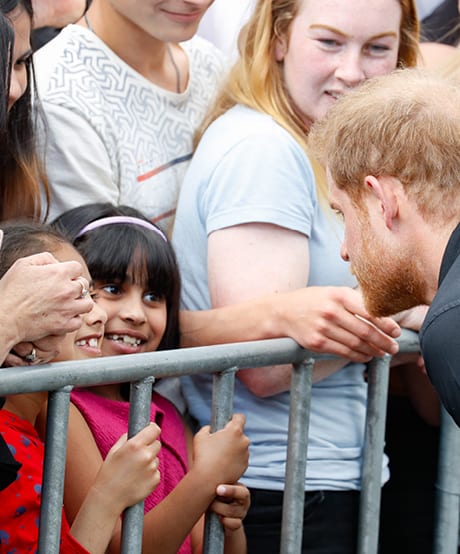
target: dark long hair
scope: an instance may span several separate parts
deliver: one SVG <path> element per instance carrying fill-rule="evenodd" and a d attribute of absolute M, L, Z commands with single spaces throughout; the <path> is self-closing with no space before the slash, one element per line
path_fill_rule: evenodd
<path fill-rule="evenodd" d="M 99 219 L 114 216 L 131 216 L 151 223 L 140 211 L 127 206 L 115 206 L 109 203 L 96 203 L 77 207 L 67 211 L 53 221 L 52 226 L 65 235 L 74 245 L 84 258 L 93 279 L 98 281 L 122 283 L 133 282 L 154 292 L 157 296 L 166 300 L 167 314 L 166 329 L 158 348 L 160 350 L 178 348 L 180 336 L 179 329 L 180 277 L 176 259 L 171 243 L 153 230 L 132 223 L 106 225 L 90 231 L 77 238 L 78 233 L 88 224 Z"/>
<path fill-rule="evenodd" d="M 32 56 L 27 61 L 27 86 L 25 92 L 13 105 L 8 115 L 5 148 L 0 159 L 0 220 L 24 217 L 39 218 L 41 210 L 40 182 L 42 184 L 47 204 L 49 203 L 49 190 L 44 168 L 44 164 L 37 154 L 36 143 L 36 135 L 38 120 L 43 117 L 36 92 Z M 15 9 L 23 10 L 29 17 L 32 22 L 33 14 L 31 0 L 0 0 L 0 12 L 14 24 L 12 13 Z M 34 109 L 32 109 L 32 90 L 34 95 Z"/>
<path fill-rule="evenodd" d="M 0 12 L 0 102 L 0 160 L 6 156 L 7 152 L 8 122 L 8 104 L 12 65 L 12 60 L 14 44 L 14 31 L 8 19 Z"/>

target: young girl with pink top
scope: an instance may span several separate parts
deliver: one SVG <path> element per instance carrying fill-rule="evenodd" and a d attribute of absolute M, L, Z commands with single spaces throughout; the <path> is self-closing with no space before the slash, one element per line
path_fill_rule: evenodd
<path fill-rule="evenodd" d="M 98 304 L 104 308 L 108 316 L 102 348 L 103 355 L 109 356 L 176 348 L 179 344 L 179 302 L 180 280 L 173 249 L 163 232 L 132 208 L 113 206 L 109 204 L 93 204 L 69 210 L 55 221 L 54 225 L 66 234 L 83 256 L 92 274 Z M 187 442 L 191 435 L 173 404 L 155 390 L 152 398 L 151 417 L 160 427 L 162 448 L 159 455 L 162 482 L 145 501 L 143 552 L 192 554 L 202 552 L 203 514 L 208 508 L 219 514 L 225 530 L 225 553 L 242 554 L 246 551 L 245 536 L 241 523 L 249 506 L 249 491 L 237 482 L 247 467 L 249 442 L 243 431 L 245 417 L 237 413 L 223 430 L 210 434 L 209 427 L 204 427 L 194 436 L 191 456 L 187 450 Z M 87 488 L 91 485 L 103 459 L 118 433 L 127 429 L 129 408 L 129 384 L 115 384 L 72 392 L 70 418 L 65 505 L 69 520 L 73 519 Z M 120 542 L 120 525 L 112 536 L 111 547 L 117 552 Z"/>
<path fill-rule="evenodd" d="M 157 425 L 149 425 L 128 442 L 122 432 L 115 437 L 114 444 L 100 468 L 92 486 L 85 490 L 78 513 L 74 514 L 70 524 L 64 512 L 62 518 L 60 552 L 64 554 L 104 554 L 111 537 L 112 531 L 124 509 L 144 499 L 160 481 L 158 453 L 160 445 L 157 439 L 159 432 Z M 46 404 L 48 392 L 44 391 L 9 395 L 0 414 L 0 433 L 20 466 L 15 480 L 0 493 L 0 552 L 35 552 L 38 547 L 38 538 L 44 451 L 44 446 L 34 426 L 40 412 Z M 72 260 L 82 264 L 84 277 L 89 281 L 90 277 L 84 261 L 72 245 L 61 236 L 44 225 L 28 223 L 5 226 L 0 259 L 0 277 L 21 256 L 47 251 L 52 253 L 60 262 Z M 100 355 L 106 315 L 99 305 L 93 304 L 93 309 L 82 316 L 82 324 L 79 329 L 63 336 L 59 344 L 60 352 L 54 361 L 92 358 Z"/>

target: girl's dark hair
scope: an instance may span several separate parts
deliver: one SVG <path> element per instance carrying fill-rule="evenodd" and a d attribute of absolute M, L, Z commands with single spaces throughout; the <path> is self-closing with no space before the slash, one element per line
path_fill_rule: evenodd
<path fill-rule="evenodd" d="M 158 349 L 163 350 L 177 348 L 180 340 L 179 325 L 180 281 L 179 271 L 172 245 L 155 231 L 135 224 L 110 224 L 97 228 L 77 237 L 78 233 L 89 223 L 102 218 L 114 216 L 131 216 L 151 223 L 140 211 L 127 206 L 115 206 L 109 203 L 97 203 L 80 206 L 67 211 L 53 221 L 51 225 L 66 236 L 83 256 L 93 279 L 97 281 L 120 283 L 131 282 L 144 287 L 166 300 L 167 314 L 166 329 Z"/>
<path fill-rule="evenodd" d="M 8 109 L 9 91 L 11 78 L 12 62 L 14 43 L 14 31 L 8 19 L 0 12 L 0 95 L 1 99 L 0 106 L 0 160 L 6 156 L 7 149 L 8 125 Z"/>
<path fill-rule="evenodd" d="M 44 117 L 36 93 L 32 56 L 26 60 L 28 78 L 26 91 L 13 105 L 7 117 L 5 146 L 2 147 L 2 155 L 0 159 L 0 220 L 25 217 L 40 217 L 41 210 L 40 182 L 42 185 L 47 204 L 49 204 L 49 188 L 44 169 L 44 163 L 39 158 L 36 147 L 36 136 L 38 121 Z M 10 25 L 15 24 L 11 13 L 18 8 L 26 13 L 32 22 L 33 12 L 31 0 L 0 0 L 0 12 L 10 20 Z M 32 110 L 32 89 L 34 93 L 34 110 Z M 7 111 L 8 99 L 7 94 L 5 108 Z M 8 76 L 8 85 L 11 80 Z"/>
<path fill-rule="evenodd" d="M 63 244 L 70 244 L 68 240 L 56 229 L 51 228 L 49 225 L 27 221 L 12 221 L 0 225 L 3 232 L 3 239 L 0 254 L 0 279 L 16 261 L 20 258 L 46 251 L 53 253 L 57 251 Z"/>

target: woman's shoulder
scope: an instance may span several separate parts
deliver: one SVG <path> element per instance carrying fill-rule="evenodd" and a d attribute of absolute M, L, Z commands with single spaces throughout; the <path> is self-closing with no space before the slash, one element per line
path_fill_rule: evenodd
<path fill-rule="evenodd" d="M 220 134 L 227 132 L 230 139 L 234 136 L 240 140 L 257 137 L 258 141 L 269 143 L 275 138 L 283 142 L 286 141 L 293 144 L 297 143 L 290 133 L 275 121 L 270 115 L 247 106 L 241 104 L 237 104 L 231 108 L 218 118 L 210 125 L 205 134 L 209 132 Z"/>

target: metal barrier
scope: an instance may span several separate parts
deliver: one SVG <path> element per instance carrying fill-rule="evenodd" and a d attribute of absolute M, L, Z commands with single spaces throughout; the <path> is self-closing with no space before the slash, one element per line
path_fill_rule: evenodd
<path fill-rule="evenodd" d="M 40 521 L 39 553 L 58 554 L 60 533 L 70 392 L 73 386 L 85 387 L 100 384 L 131 381 L 131 404 L 128 436 L 132 436 L 149 422 L 152 385 L 155 378 L 207 373 L 214 373 L 213 399 L 211 428 L 215 430 L 224 426 L 232 412 L 234 380 L 238 369 L 293 363 L 290 415 L 282 528 L 280 552 L 284 554 L 297 554 L 301 552 L 305 470 L 307 457 L 309 412 L 313 366 L 316 359 L 326 358 L 302 349 L 292 339 L 275 339 L 264 341 L 250 342 L 66 362 L 30 367 L 0 369 L 0 396 L 50 390 L 45 462 Z M 358 554 L 376 554 L 378 549 L 379 516 L 382 464 L 390 356 L 372 360 L 368 368 L 368 398 L 358 536 Z M 457 554 L 459 513 L 460 475 L 460 431 L 445 413 L 443 417 L 437 502 L 437 522 L 434 554 Z M 123 524 L 122 553 L 141 553 L 143 518 L 143 502 L 126 510 Z M 205 554 L 221 554 L 223 550 L 223 532 L 217 517 L 210 516 L 205 525 Z M 399 341 L 401 352 L 416 352 L 420 349 L 416 333 L 404 331 Z"/>

